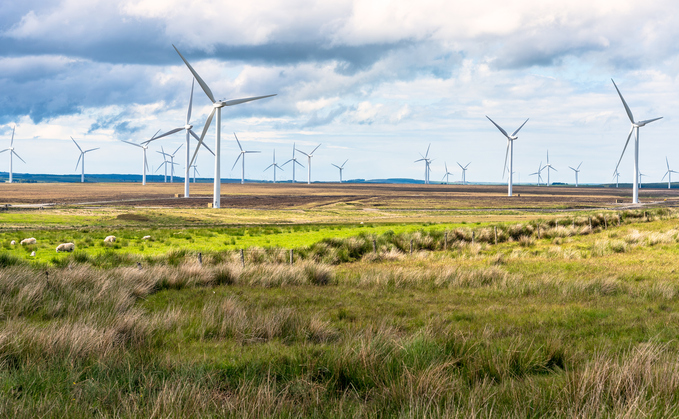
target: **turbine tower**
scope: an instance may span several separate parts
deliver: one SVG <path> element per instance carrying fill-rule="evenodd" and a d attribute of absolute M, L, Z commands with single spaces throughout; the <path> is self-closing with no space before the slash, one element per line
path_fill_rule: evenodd
<path fill-rule="evenodd" d="M 444 161 L 445 170 L 446 172 L 442 179 L 446 179 L 446 184 L 449 184 L 449 176 L 454 174 L 450 173 L 447 167 L 447 163 L 445 162 Z M 463 172 L 463 180 L 464 178 L 464 170 Z M 459 163 L 458 164 L 459 166 Z"/>
<path fill-rule="evenodd" d="M 13 142 L 15 130 L 16 126 L 14 126 L 11 139 L 10 146 L 9 148 L 0 151 L 0 154 L 6 151 L 9 151 L 9 183 L 13 183 L 13 155 L 17 155 L 15 156 L 21 160 L 21 161 L 25 163 L 25 161 L 14 151 Z"/>
<path fill-rule="evenodd" d="M 458 165 L 462 170 L 462 184 L 465 185 L 466 185 L 466 171 L 469 165 L 470 165 L 470 161 L 467 165 L 463 166 L 458 162 L 456 162 Z"/>
<path fill-rule="evenodd" d="M 220 208 L 221 184 L 220 161 L 221 143 L 221 108 L 227 106 L 232 106 L 252 101 L 274 96 L 275 94 L 269 95 L 230 100 L 216 100 L 209 87 L 198 74 L 173 44 L 173 47 L 177 52 L 197 81 L 206 95 L 213 102 L 213 109 L 208 117 L 202 133 L 199 139 L 198 145 L 188 166 L 192 164 L 202 143 L 213 118 L 217 114 L 216 126 L 215 149 L 214 151 L 215 157 L 214 184 L 212 208 Z"/>
<path fill-rule="evenodd" d="M 575 187 L 578 187 L 578 177 L 580 169 L 582 162 L 576 167 L 578 168 L 574 168 L 570 166 L 568 167 L 575 172 Z"/>
<path fill-rule="evenodd" d="M 191 92 L 187 112 L 186 120 L 184 126 L 173 129 L 149 140 L 144 143 L 147 145 L 152 141 L 171 135 L 180 131 L 184 130 L 186 135 L 186 157 L 184 189 L 184 197 L 188 198 L 190 193 L 189 188 L 189 179 L 190 177 L 189 170 L 191 166 L 190 157 L 190 136 L 193 136 L 197 140 L 201 140 L 192 129 L 194 127 L 190 123 L 192 111 L 192 105 L 195 77 L 192 82 Z M 204 147 L 214 156 L 215 154 L 207 145 L 203 144 Z"/>
<path fill-rule="evenodd" d="M 549 162 L 549 158 L 548 149 L 547 151 L 547 162 L 543 169 L 546 168 L 547 170 L 547 186 L 550 186 L 551 182 L 550 181 L 550 170 L 552 170 L 559 171 L 553 167 Z"/>
<path fill-rule="evenodd" d="M 311 160 L 313 156 L 313 153 L 322 145 L 320 144 L 309 153 L 308 154 L 298 149 L 297 150 L 308 157 L 308 168 L 307 166 L 308 172 L 308 178 L 307 183 L 310 184 L 311 170 Z"/>
<path fill-rule="evenodd" d="M 517 129 L 510 135 L 490 118 L 486 116 L 507 139 L 507 147 L 504 166 L 503 171 L 503 178 L 504 176 L 505 169 L 507 169 L 509 173 L 508 178 L 508 196 L 512 197 L 513 175 L 514 174 L 513 167 L 513 142 L 518 138 L 517 134 L 526 123 L 530 119 L 528 119 Z M 507 160 L 509 156 L 509 167 L 507 167 Z"/>
<path fill-rule="evenodd" d="M 348 161 L 348 159 L 340 166 L 333 164 L 332 165 L 339 169 L 339 182 L 342 183 L 343 179 L 342 180 L 342 175 L 344 167 L 344 166 Z"/>
<path fill-rule="evenodd" d="M 635 139 L 634 162 L 634 173 L 633 196 L 633 203 L 639 203 L 638 194 L 640 174 L 639 169 L 639 128 L 662 118 L 662 117 L 639 121 L 635 121 L 632 113 L 614 81 L 611 79 L 620 98 L 623 104 L 628 117 L 631 123 L 631 129 L 629 133 L 624 147 L 618 163 L 616 166 L 615 171 L 616 173 L 633 132 L 636 131 Z"/>
<path fill-rule="evenodd" d="M 237 158 L 231 170 L 233 170 L 240 159 L 242 160 L 242 173 L 241 184 L 244 184 L 245 158 L 245 154 L 252 153 L 260 153 L 260 151 L 249 151 L 243 150 L 243 149 L 234 131 L 234 135 L 240 149 L 240 153 Z"/>
<path fill-rule="evenodd" d="M 679 173 L 679 172 L 670 169 L 670 168 L 668 160 L 666 155 L 666 157 L 667 171 L 663 177 L 662 179 L 663 181 L 665 177 L 668 176 L 668 189 L 671 189 L 671 174 L 674 173 Z"/>
<path fill-rule="evenodd" d="M 81 172 L 81 183 L 84 183 L 84 170 L 85 154 L 92 151 L 99 149 L 99 147 L 83 151 L 82 149 L 75 140 L 71 137 L 72 140 L 78 148 L 80 152 L 80 155 L 75 167 L 76 171 L 82 159 Z"/>
<path fill-rule="evenodd" d="M 266 171 L 271 168 L 273 168 L 273 182 L 275 185 L 276 181 L 276 170 L 277 168 L 281 170 L 284 170 L 280 167 L 282 166 L 277 165 L 276 161 L 275 152 L 275 148 L 273 151 L 273 163 L 263 170 Z"/>
<path fill-rule="evenodd" d="M 284 163 L 283 163 L 282 167 L 291 162 L 292 162 L 292 183 L 295 183 L 296 180 L 295 175 L 295 163 L 303 168 L 304 166 L 300 163 L 297 160 L 295 156 L 296 146 L 295 148 L 295 143 L 293 143 L 293 151 L 292 158 Z"/>
<path fill-rule="evenodd" d="M 542 162 L 540 162 L 538 170 L 535 172 L 528 175 L 530 176 L 537 175 L 537 186 L 540 186 L 540 182 L 542 181 L 541 172 L 545 168 L 542 166 Z"/>
<path fill-rule="evenodd" d="M 142 171 L 142 185 L 146 185 L 146 173 L 148 169 L 147 156 L 148 144 L 147 142 L 140 144 L 134 143 L 129 141 L 121 140 L 122 142 L 138 147 L 142 148 L 143 152 Z M 160 130 L 158 130 L 154 135 L 149 141 L 154 140 L 155 136 Z"/>
<path fill-rule="evenodd" d="M 422 158 L 414 161 L 415 162 L 425 161 L 425 177 L 424 182 L 425 184 L 429 184 L 429 174 L 431 170 L 430 167 L 430 163 L 433 161 L 427 157 L 430 149 L 431 144 L 429 144 L 429 145 L 425 154 L 425 155 L 420 154 Z"/>

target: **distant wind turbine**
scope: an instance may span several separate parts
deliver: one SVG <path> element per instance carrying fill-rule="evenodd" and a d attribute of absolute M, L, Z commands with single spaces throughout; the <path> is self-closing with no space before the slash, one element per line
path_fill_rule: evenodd
<path fill-rule="evenodd" d="M 245 158 L 245 155 L 251 153 L 259 153 L 262 151 L 249 151 L 243 150 L 243 149 L 234 131 L 234 136 L 240 149 L 240 153 L 237 158 L 231 170 L 233 170 L 240 159 L 242 163 L 242 173 L 241 184 L 244 184 Z"/>
<path fill-rule="evenodd" d="M 636 130 L 635 140 L 634 161 L 634 173 L 633 196 L 633 203 L 639 203 L 638 196 L 638 192 L 640 180 L 639 163 L 638 159 L 639 153 L 639 128 L 657 120 L 662 119 L 662 117 L 639 121 L 635 121 L 632 113 L 614 81 L 611 79 L 620 98 L 624 106 L 626 112 L 631 123 L 631 129 L 629 133 L 624 147 L 618 163 L 616 166 L 615 171 L 616 173 L 633 132 Z"/>
<path fill-rule="evenodd" d="M 216 100 L 209 87 L 198 74 L 178 50 L 173 44 L 173 46 L 195 78 L 208 98 L 213 102 L 213 109 L 208 117 L 199 140 L 198 145 L 188 166 L 192 164 L 196 157 L 198 151 L 203 142 L 205 136 L 215 114 L 217 114 L 215 148 L 215 160 L 213 202 L 213 208 L 220 208 L 221 186 L 220 159 L 220 155 L 221 149 L 220 145 L 221 139 L 221 108 L 227 106 L 232 106 L 252 101 L 274 96 L 276 94 L 231 100 Z"/>
<path fill-rule="evenodd" d="M 195 77 L 192 81 L 191 93 L 187 111 L 185 125 L 171 130 L 149 140 L 144 143 L 147 145 L 152 141 L 171 135 L 184 130 L 186 135 L 186 153 L 184 189 L 184 197 L 188 198 L 190 193 L 189 188 L 189 170 L 191 166 L 190 157 L 190 136 L 193 136 L 196 140 L 200 141 L 200 139 L 192 129 L 194 127 L 190 123 L 192 111 L 192 105 Z M 205 144 L 202 144 L 214 157 L 215 153 Z"/>
<path fill-rule="evenodd" d="M 542 165 L 542 162 L 540 162 L 538 170 L 535 172 L 528 175 L 530 176 L 537 175 L 537 186 L 540 186 L 542 180 L 541 173 L 544 168 Z"/>
<path fill-rule="evenodd" d="M 171 171 L 170 172 L 170 183 L 173 183 L 174 167 L 177 163 L 174 163 L 174 158 L 179 150 L 183 145 L 182 143 L 172 154 L 165 153 L 161 145 L 161 151 L 156 151 L 159 153 L 170 158 Z M 164 163 L 167 169 L 167 160 L 166 163 Z"/>
<path fill-rule="evenodd" d="M 86 153 L 99 149 L 99 147 L 91 149 L 85 150 L 83 151 L 82 149 L 75 140 L 71 137 L 72 140 L 78 148 L 80 152 L 80 155 L 75 167 L 76 171 L 82 159 L 81 170 L 81 183 L 84 183 L 84 173 L 85 155 Z"/>
<path fill-rule="evenodd" d="M 639 187 L 641 188 L 642 181 L 642 177 L 646 176 L 647 178 L 647 175 L 642 173 L 643 172 L 639 172 Z"/>
<path fill-rule="evenodd" d="M 148 144 L 149 143 L 145 142 L 141 144 L 134 143 L 129 141 L 121 140 L 123 142 L 138 147 L 142 148 L 143 153 L 142 170 L 142 185 L 146 185 L 146 173 L 148 169 L 147 156 Z M 155 136 L 160 131 L 159 129 L 149 141 L 153 140 Z"/>
<path fill-rule="evenodd" d="M 547 149 L 547 161 L 545 166 L 543 167 L 547 169 L 547 186 L 549 186 L 551 185 L 550 176 L 550 170 L 552 170 L 559 171 L 556 169 L 550 164 L 549 159 L 549 154 Z"/>
<path fill-rule="evenodd" d="M 273 163 L 263 170 L 266 171 L 271 168 L 273 168 L 273 182 L 275 185 L 276 181 L 276 170 L 277 168 L 281 170 L 284 170 L 276 163 L 275 150 L 274 148 L 273 153 Z"/>
<path fill-rule="evenodd" d="M 298 161 L 295 156 L 296 146 L 295 148 L 295 143 L 293 143 L 293 151 L 292 158 L 284 163 L 283 164 L 282 166 L 286 166 L 285 165 L 292 162 L 292 183 L 296 183 L 295 172 L 295 166 L 296 164 L 304 168 L 304 166 L 300 163 Z"/>
<path fill-rule="evenodd" d="M 337 164 L 331 164 L 335 167 L 339 169 L 339 182 L 342 183 L 343 179 L 342 180 L 342 175 L 344 167 L 344 165 L 348 162 L 348 158 L 341 166 L 335 165 Z"/>
<path fill-rule="evenodd" d="M 448 167 L 447 169 L 447 164 L 448 163 L 444 162 L 445 172 L 446 172 L 442 179 L 446 179 L 446 184 L 449 184 L 449 176 L 454 174 L 449 172 Z M 464 178 L 464 170 L 466 169 L 463 169 L 463 180 Z M 459 166 L 459 163 L 458 164 Z"/>
<path fill-rule="evenodd" d="M 576 167 L 578 168 L 574 168 L 570 166 L 568 167 L 575 172 L 575 187 L 578 187 L 578 177 L 580 169 L 582 162 Z"/>
<path fill-rule="evenodd" d="M 620 187 L 619 186 L 619 180 L 620 174 L 616 169 L 616 171 L 613 176 L 613 177 L 616 181 L 616 188 Z"/>
<path fill-rule="evenodd" d="M 320 144 L 309 153 L 308 154 L 298 149 L 296 150 L 307 156 L 308 160 L 308 167 L 307 165 L 308 172 L 308 176 L 307 183 L 310 184 L 311 172 L 311 160 L 313 156 L 313 153 L 322 145 Z"/>
<path fill-rule="evenodd" d="M 471 162 L 470 161 L 467 165 L 463 166 L 458 162 L 456 162 L 458 165 L 462 170 L 462 184 L 465 185 L 466 185 L 466 171 Z"/>
<path fill-rule="evenodd" d="M 668 189 L 671 189 L 671 174 L 674 173 L 679 173 L 679 172 L 670 169 L 670 168 L 668 160 L 666 155 L 666 157 L 667 171 L 663 177 L 662 179 L 663 181 L 665 177 L 668 176 Z"/>
<path fill-rule="evenodd" d="M 510 135 L 502 128 L 491 119 L 487 116 L 486 116 L 507 139 L 507 147 L 504 166 L 503 171 L 503 177 L 505 169 L 507 169 L 509 174 L 508 177 L 508 196 L 512 197 L 513 175 L 514 174 L 513 167 L 513 142 L 518 138 L 517 134 L 526 123 L 530 119 L 528 119 L 517 129 Z M 509 167 L 507 167 L 507 161 L 509 157 Z"/>
<path fill-rule="evenodd" d="M 14 150 L 13 143 L 15 130 L 16 126 L 14 126 L 11 139 L 10 146 L 9 148 L 0 151 L 0 154 L 6 151 L 9 151 L 9 183 L 13 183 L 13 155 L 17 155 L 15 156 L 21 160 L 21 161 L 25 163 L 25 162 Z"/>
<path fill-rule="evenodd" d="M 433 161 L 427 157 L 430 149 L 431 143 L 430 143 L 424 156 L 420 152 L 421 159 L 416 160 L 413 162 L 417 162 L 424 161 L 425 163 L 425 178 L 424 180 L 425 184 L 429 184 L 429 175 L 431 170 L 430 167 L 430 163 Z"/>

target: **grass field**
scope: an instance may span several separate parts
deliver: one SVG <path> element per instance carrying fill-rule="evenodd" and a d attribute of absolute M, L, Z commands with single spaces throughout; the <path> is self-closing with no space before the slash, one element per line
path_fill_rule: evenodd
<path fill-rule="evenodd" d="M 679 415 L 679 267 L 679 213 L 665 205 L 631 210 L 554 211 L 454 211 L 441 217 L 440 211 L 417 200 L 418 209 L 394 222 L 389 204 L 378 211 L 384 218 L 366 216 L 364 206 L 338 213 L 335 205 L 306 209 L 226 209 L 213 219 L 202 216 L 214 210 L 186 208 L 81 207 L 0 213 L 0 415 L 15 417 L 226 417 L 622 417 L 671 417 Z M 76 252 L 56 255 L 54 247 L 64 241 L 76 242 Z M 35 236 L 39 243 L 31 246 L 10 245 L 9 240 Z M 113 233 L 120 239 L 110 247 L 103 244 L 103 237 Z M 248 223 L 255 212 L 270 219 Z M 289 264 L 288 249 L 294 249 L 294 264 Z M 140 240 L 148 233 L 154 241 Z M 245 249 L 242 264 L 238 250 Z"/>

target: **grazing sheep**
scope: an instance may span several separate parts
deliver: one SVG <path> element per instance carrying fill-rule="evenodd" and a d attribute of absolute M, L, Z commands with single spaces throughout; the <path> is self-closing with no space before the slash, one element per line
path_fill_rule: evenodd
<path fill-rule="evenodd" d="M 13 239 L 10 243 L 10 245 L 16 245 L 15 239 L 14 241 Z"/>
<path fill-rule="evenodd" d="M 104 240 L 105 243 L 114 243 L 116 241 L 116 237 L 114 236 L 107 236 Z"/>
<path fill-rule="evenodd" d="M 35 257 L 35 251 L 32 251 L 30 255 L 31 257 Z"/>
<path fill-rule="evenodd" d="M 27 245 L 36 244 L 37 242 L 38 241 L 34 238 L 25 238 L 27 239 L 23 239 L 20 243 L 22 245 Z"/>
<path fill-rule="evenodd" d="M 59 245 L 58 245 L 56 249 L 56 252 L 70 252 L 74 251 L 75 247 L 74 243 L 63 243 Z"/>
<path fill-rule="evenodd" d="M 142 237 L 142 240 L 150 240 L 151 238 L 151 236 L 149 235 L 145 235 L 147 236 Z"/>

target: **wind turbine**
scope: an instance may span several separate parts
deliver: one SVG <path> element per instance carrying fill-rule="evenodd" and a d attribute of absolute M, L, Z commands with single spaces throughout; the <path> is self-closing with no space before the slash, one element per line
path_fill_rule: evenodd
<path fill-rule="evenodd" d="M 292 162 L 292 183 L 295 183 L 295 163 L 303 168 L 304 166 L 300 163 L 297 160 L 295 156 L 296 146 L 295 148 L 295 143 L 293 143 L 293 151 L 292 158 L 284 163 L 283 163 L 282 167 L 291 162 Z"/>
<path fill-rule="evenodd" d="M 146 185 L 146 173 L 148 169 L 147 157 L 146 153 L 148 149 L 148 144 L 147 142 L 140 144 L 134 143 L 129 141 L 121 140 L 122 142 L 138 147 L 142 148 L 143 152 L 142 173 L 142 185 Z M 155 136 L 160 130 L 159 129 L 149 141 L 154 140 Z"/>
<path fill-rule="evenodd" d="M 322 145 L 320 144 L 309 153 L 308 154 L 298 149 L 297 150 L 308 157 L 308 168 L 307 166 L 308 172 L 308 179 L 307 183 L 310 184 L 311 168 L 311 160 L 313 156 L 313 153 Z"/>
<path fill-rule="evenodd" d="M 444 164 L 446 172 L 442 179 L 446 179 L 446 184 L 449 184 L 449 175 L 453 175 L 454 174 L 450 173 L 447 167 L 447 163 L 444 162 Z M 464 174 L 463 175 L 463 180 L 464 178 Z M 464 171 L 462 172 L 464 173 Z M 459 163 L 458 164 L 459 166 Z"/>
<path fill-rule="evenodd" d="M 547 170 L 547 186 L 550 186 L 551 182 L 550 181 L 550 170 L 552 170 L 559 171 L 553 167 L 549 162 L 549 158 L 548 149 L 547 151 L 547 162 L 543 169 L 546 168 Z"/>
<path fill-rule="evenodd" d="M 73 141 L 80 151 L 80 155 L 75 167 L 76 171 L 80 163 L 82 158 L 81 173 L 81 183 L 84 183 L 84 171 L 85 153 L 93 151 L 99 149 L 99 147 L 83 151 L 82 149 L 75 140 L 71 137 L 72 141 Z"/>
<path fill-rule="evenodd" d="M 670 169 L 670 167 L 668 162 L 667 155 L 666 157 L 667 171 L 663 177 L 662 180 L 664 180 L 665 176 L 668 176 L 668 189 L 672 188 L 671 187 L 671 173 L 679 173 L 679 172 Z"/>
<path fill-rule="evenodd" d="M 578 168 L 574 168 L 570 166 L 568 167 L 575 172 L 575 187 L 578 187 L 578 176 L 582 162 L 576 167 Z"/>
<path fill-rule="evenodd" d="M 638 198 L 639 181 L 640 177 L 638 155 L 639 157 L 639 128 L 657 120 L 662 119 L 662 117 L 639 121 L 635 121 L 632 113 L 614 81 L 611 79 L 620 98 L 624 106 L 626 112 L 631 123 L 631 129 L 629 133 L 619 161 L 615 169 L 616 172 L 623 157 L 633 132 L 636 130 L 635 140 L 634 163 L 634 173 L 633 196 L 633 203 L 639 203 Z"/>
<path fill-rule="evenodd" d="M 161 145 L 161 149 L 162 151 L 158 152 L 157 150 L 157 152 L 161 154 L 165 157 L 166 156 L 170 158 L 171 169 L 170 178 L 170 183 L 173 183 L 174 165 L 178 164 L 173 162 L 175 161 L 173 160 L 176 155 L 176 154 L 183 145 L 182 143 L 172 154 L 165 153 Z"/>
<path fill-rule="evenodd" d="M 466 171 L 469 165 L 470 165 L 470 161 L 466 166 L 462 166 L 459 162 L 456 162 L 458 165 L 462 170 L 462 184 L 465 185 L 466 185 Z"/>
<path fill-rule="evenodd" d="M 641 188 L 642 181 L 642 177 L 646 176 L 647 178 L 647 175 L 640 172 L 639 173 L 639 188 Z"/>
<path fill-rule="evenodd" d="M 432 160 L 428 158 L 428 153 L 430 149 L 431 144 L 429 144 L 429 145 L 425 154 L 425 155 L 420 154 L 422 158 L 414 161 L 415 162 L 425 161 L 425 184 L 429 184 L 429 174 L 431 170 L 430 168 L 430 164 Z"/>
<path fill-rule="evenodd" d="M 188 166 L 192 164 L 202 143 L 213 118 L 217 113 L 215 145 L 215 160 L 213 202 L 213 208 L 220 208 L 221 184 L 220 162 L 221 144 L 221 108 L 227 106 L 232 106 L 264 98 L 275 96 L 276 94 L 230 100 L 216 100 L 209 87 L 198 74 L 178 50 L 173 44 L 173 47 L 177 52 L 197 81 L 206 95 L 213 103 L 213 109 L 208 117 L 202 133 L 199 139 L 199 143 Z"/>
<path fill-rule="evenodd" d="M 340 166 L 333 164 L 332 165 L 339 169 L 340 179 L 340 183 L 342 183 L 342 175 L 344 167 L 344 166 L 348 161 L 348 159 Z"/>
<path fill-rule="evenodd" d="M 189 170 L 191 166 L 190 157 L 190 136 L 193 136 L 196 140 L 200 139 L 192 129 L 193 125 L 190 124 L 194 86 L 195 78 L 192 81 L 191 93 L 187 113 L 185 125 L 171 130 L 149 140 L 144 143 L 147 145 L 152 141 L 171 135 L 183 130 L 186 132 L 186 157 L 184 191 L 184 197 L 189 198 L 189 179 L 190 177 Z M 214 156 L 214 152 L 206 145 L 202 145 Z"/>
<path fill-rule="evenodd" d="M 270 165 L 265 169 L 263 170 L 265 171 L 273 167 L 273 182 L 275 185 L 276 181 L 276 168 L 283 170 L 281 167 L 282 166 L 277 165 L 275 155 L 275 148 L 273 151 L 273 163 Z"/>
<path fill-rule="evenodd" d="M 9 151 L 9 163 L 10 161 L 9 168 L 9 183 L 13 183 L 13 155 L 16 155 L 21 161 L 25 163 L 25 161 L 14 151 L 13 142 L 15 130 L 16 126 L 14 126 L 11 139 L 10 146 L 9 148 L 0 151 L 0 154 L 6 151 Z"/>
<path fill-rule="evenodd" d="M 545 168 L 541 165 L 543 164 L 540 162 L 538 170 L 535 172 L 528 175 L 530 176 L 537 175 L 537 186 L 540 186 L 540 182 L 542 181 L 541 175 L 541 171 Z"/>
<path fill-rule="evenodd" d="M 197 182 L 196 181 L 196 174 L 200 174 L 197 169 L 197 164 L 195 164 L 191 166 L 194 170 L 193 173 L 193 183 Z"/>
<path fill-rule="evenodd" d="M 514 174 L 513 167 L 513 144 L 514 140 L 519 139 L 517 135 L 521 128 L 527 123 L 528 119 L 517 129 L 510 135 L 490 118 L 486 116 L 507 139 L 507 149 L 505 159 L 504 167 L 507 168 L 507 160 L 509 156 L 508 179 L 508 196 L 512 197 L 513 175 Z M 503 178 L 505 169 L 503 167 Z"/>
<path fill-rule="evenodd" d="M 233 170 L 240 158 L 242 161 L 242 173 L 241 184 L 244 184 L 244 178 L 245 154 L 252 153 L 259 153 L 262 151 L 244 151 L 235 133 L 234 134 L 237 142 L 240 149 L 240 153 L 237 158 L 231 170 Z"/>
<path fill-rule="evenodd" d="M 619 181 L 620 173 L 616 170 L 615 174 L 613 176 L 614 179 L 616 179 L 616 188 L 620 187 L 619 186 Z"/>

